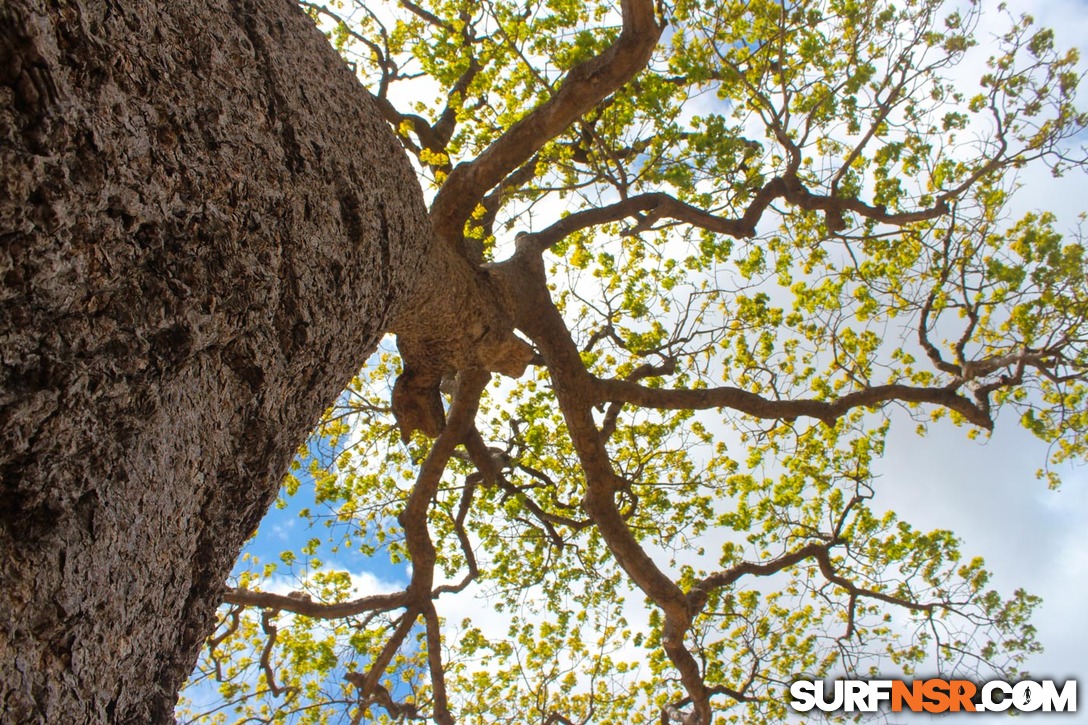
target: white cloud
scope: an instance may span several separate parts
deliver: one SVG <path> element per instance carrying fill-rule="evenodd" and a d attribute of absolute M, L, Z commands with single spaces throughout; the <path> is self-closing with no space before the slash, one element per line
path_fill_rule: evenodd
<path fill-rule="evenodd" d="M 348 572 L 351 583 L 351 599 L 379 594 L 390 593 L 401 591 L 407 586 L 408 580 L 392 579 L 384 579 L 368 571 L 349 572 Z M 277 573 L 264 582 L 262 586 L 263 591 L 284 595 L 302 588 L 306 582 L 304 578 Z M 329 562 L 322 571 L 339 571 L 344 569 L 333 562 Z"/>

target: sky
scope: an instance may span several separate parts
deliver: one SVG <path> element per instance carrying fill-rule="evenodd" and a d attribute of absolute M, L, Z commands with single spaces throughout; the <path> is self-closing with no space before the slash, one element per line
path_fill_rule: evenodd
<path fill-rule="evenodd" d="M 1019 586 L 1044 599 L 1033 620 L 1045 650 L 1026 664 L 1036 678 L 1079 679 L 1082 688 L 1088 687 L 1088 468 L 1077 464 L 1063 467 L 1063 488 L 1053 492 L 1034 476 L 1047 457 L 1046 446 L 1018 426 L 1011 413 L 1000 419 L 991 438 L 968 441 L 964 430 L 948 425 L 933 426 L 925 439 L 914 435 L 912 422 L 904 419 L 893 425 L 884 459 L 876 470 L 878 477 L 873 508 L 892 510 L 920 530 L 951 529 L 961 538 L 964 555 L 984 557 L 996 588 L 1007 593 Z M 1016 211 L 1047 210 L 1058 212 L 1060 229 L 1071 230 L 1078 213 L 1088 208 L 1088 178 L 1078 173 L 1056 180 L 1043 168 L 1023 172 L 1023 188 L 1013 204 Z M 1084 0 L 1031 0 L 1010 3 L 1014 10 L 1032 13 L 1040 25 L 1055 29 L 1058 47 L 1088 48 L 1088 3 Z M 290 544 L 309 537 L 296 513 L 310 490 L 304 484 L 303 491 L 286 510 L 272 510 L 249 549 L 269 561 Z M 356 575 L 360 594 L 399 588 L 407 582 L 408 570 L 379 557 L 369 561 L 337 561 Z M 460 620 L 462 614 L 479 614 L 480 604 L 467 595 L 442 602 L 441 611 L 452 623 Z M 1088 722 L 1088 691 L 1081 691 L 1081 713 L 1060 716 L 1039 714 L 1025 716 L 1033 723 L 1045 718 L 1058 723 Z M 997 13 L 985 13 L 979 33 L 982 38 L 1005 22 Z M 500 635 L 506 623 L 498 617 L 479 622 Z M 1001 716 L 970 716 L 965 723 L 1008 722 Z M 932 722 L 937 716 L 910 716 L 895 722 Z M 276 587 L 291 588 L 288 580 L 280 580 Z"/>

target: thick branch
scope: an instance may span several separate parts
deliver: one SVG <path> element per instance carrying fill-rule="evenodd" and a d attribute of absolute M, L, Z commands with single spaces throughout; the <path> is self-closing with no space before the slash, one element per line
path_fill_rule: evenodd
<path fill-rule="evenodd" d="M 911 223 L 935 219 L 948 213 L 950 208 L 947 202 L 956 195 L 950 194 L 942 195 L 941 200 L 931 208 L 899 213 L 889 213 L 884 206 L 874 207 L 854 197 L 837 197 L 814 194 L 803 186 L 797 178 L 787 174 L 785 200 L 803 209 L 811 211 L 817 210 L 840 215 L 847 210 L 877 222 L 899 226 Z"/>
<path fill-rule="evenodd" d="M 368 700 L 373 696 L 376 690 L 385 689 L 380 684 L 380 680 L 386 671 L 395 654 L 410 632 L 415 623 L 419 613 L 418 609 L 412 608 L 404 613 L 390 639 L 386 642 L 378 656 L 373 659 L 365 676 L 354 673 L 348 673 L 345 678 L 358 688 L 360 700 Z"/>
<path fill-rule="evenodd" d="M 637 195 L 607 206 L 591 208 L 568 215 L 525 241 L 526 249 L 538 252 L 544 251 L 574 232 L 586 228 L 644 214 L 640 219 L 639 228 L 646 228 L 658 220 L 664 218 L 684 222 L 699 228 L 737 238 L 750 238 L 757 234 L 756 226 L 771 203 L 780 198 L 805 210 L 822 211 L 840 215 L 847 210 L 882 223 L 901 225 L 936 218 L 948 212 L 948 206 L 942 203 L 928 209 L 902 213 L 888 213 L 884 208 L 871 206 L 855 198 L 839 198 L 817 195 L 810 192 L 794 179 L 775 177 L 757 192 L 741 216 L 729 218 L 717 215 L 683 202 L 663 192 L 656 192 Z"/>
<path fill-rule="evenodd" d="M 399 523 L 404 527 L 406 543 L 413 565 L 413 577 L 408 590 L 411 596 L 430 599 L 436 553 L 427 527 L 428 511 L 450 457 L 455 449 L 463 440 L 472 426 L 478 408 L 480 395 L 491 376 L 485 370 L 462 371 L 458 379 L 458 387 L 451 405 L 449 421 L 433 445 L 421 468 L 404 510 L 398 517 Z"/>
<path fill-rule="evenodd" d="M 698 612 L 704 607 L 711 592 L 716 589 L 730 586 L 742 577 L 749 576 L 770 576 L 809 558 L 815 558 L 826 551 L 833 543 L 819 543 L 813 542 L 793 552 L 763 563 L 743 562 L 726 570 L 709 575 L 694 585 L 687 595 L 688 603 L 692 612 Z"/>
<path fill-rule="evenodd" d="M 226 591 L 223 597 L 223 603 L 283 610 L 317 619 L 339 619 L 358 615 L 367 612 L 378 612 L 389 611 L 407 606 L 409 599 L 406 591 L 368 596 L 346 602 L 332 603 L 315 602 L 306 597 L 292 596 L 250 590 L 242 588 L 234 588 Z"/>
<path fill-rule="evenodd" d="M 598 225 L 617 221 L 640 214 L 649 214 L 651 220 L 669 218 L 689 223 L 700 228 L 738 238 L 753 237 L 756 232 L 755 227 L 765 210 L 775 199 L 785 194 L 785 183 L 776 178 L 764 186 L 755 196 L 743 215 L 737 218 L 721 217 L 685 203 L 665 193 L 657 192 L 638 195 L 607 206 L 591 208 L 570 214 L 543 230 L 529 236 L 522 244 L 527 252 L 540 253 L 554 245 L 575 231 Z"/>
<path fill-rule="evenodd" d="M 992 430 L 993 422 L 988 415 L 970 400 L 956 393 L 953 387 L 926 388 L 899 384 L 878 385 L 852 392 L 832 401 L 804 400 L 771 400 L 739 388 L 727 386 L 705 389 L 652 389 L 624 380 L 608 380 L 596 379 L 597 402 L 624 402 L 648 408 L 663 409 L 694 409 L 729 408 L 758 418 L 771 419 L 815 418 L 830 424 L 854 408 L 877 405 L 888 402 L 927 403 L 942 406 L 959 413 L 972 423 L 987 430 Z"/>
<path fill-rule="evenodd" d="M 454 28 L 436 16 L 410 0 L 401 0 L 400 4 L 422 20 L 438 28 L 446 30 L 451 33 L 456 32 Z"/>
<path fill-rule="evenodd" d="M 429 602 L 423 613 L 425 620 L 428 661 L 432 688 L 434 695 L 434 720 L 441 725 L 454 725 L 455 721 L 449 710 L 445 679 L 444 666 L 441 659 L 442 640 L 438 616 L 432 602 Z"/>
<path fill-rule="evenodd" d="M 439 237 L 449 244 L 459 246 L 462 227 L 476 205 L 488 191 L 535 154 L 544 144 L 561 133 L 580 116 L 632 78 L 648 61 L 662 30 L 656 22 L 652 0 L 621 0 L 623 20 L 622 31 L 616 42 L 602 53 L 572 69 L 554 96 L 512 126 L 476 159 L 456 166 L 434 200 L 431 211 L 432 221 Z"/>

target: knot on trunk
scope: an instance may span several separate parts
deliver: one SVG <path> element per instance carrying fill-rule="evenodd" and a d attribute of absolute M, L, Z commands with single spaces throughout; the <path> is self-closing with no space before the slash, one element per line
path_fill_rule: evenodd
<path fill-rule="evenodd" d="M 444 381 L 452 380 L 458 370 L 481 369 L 515 378 L 520 377 L 535 356 L 535 351 L 529 344 L 516 337 L 511 329 L 502 334 L 492 334 L 489 329 L 477 342 L 466 341 L 467 349 L 461 354 L 449 354 L 449 339 L 413 340 L 397 339 L 405 369 L 396 379 L 392 393 L 392 408 L 403 442 L 407 443 L 412 433 L 417 429 L 432 438 L 437 437 L 445 426 L 445 414 L 441 396 Z"/>
<path fill-rule="evenodd" d="M 427 271 L 415 295 L 415 301 L 393 326 L 404 367 L 393 388 L 392 407 L 403 441 L 407 442 L 414 431 L 418 430 L 430 437 L 436 437 L 446 425 L 440 387 L 460 370 L 481 369 L 515 378 L 520 377 L 535 356 L 534 348 L 514 334 L 512 290 L 494 269 L 476 267 L 461 255 L 450 253 Z"/>

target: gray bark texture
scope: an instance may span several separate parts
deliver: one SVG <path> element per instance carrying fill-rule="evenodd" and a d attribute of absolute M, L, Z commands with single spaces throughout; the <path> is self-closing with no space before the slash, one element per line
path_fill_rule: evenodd
<path fill-rule="evenodd" d="M 364 91 L 328 44 L 290 0 L 161 0 L 153 2 L 4 0 L 0 8 L 0 723 L 171 723 L 178 689 L 191 669 L 240 548 L 272 502 L 289 460 L 323 410 L 347 383 L 411 293 L 431 238 L 422 197 L 410 165 Z"/>

